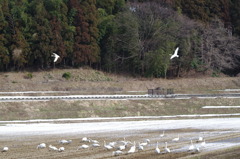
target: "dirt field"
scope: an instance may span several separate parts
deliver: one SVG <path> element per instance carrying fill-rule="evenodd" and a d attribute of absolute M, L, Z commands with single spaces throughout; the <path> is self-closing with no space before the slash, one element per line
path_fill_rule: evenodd
<path fill-rule="evenodd" d="M 185 127 L 187 128 L 173 129 L 166 129 L 164 138 L 159 136 L 163 133 L 162 129 L 149 130 L 141 129 L 122 131 L 106 131 L 99 133 L 90 132 L 92 133 L 66 133 L 34 135 L 19 134 L 13 135 L 8 134 L 0 136 L 0 147 L 7 146 L 9 147 L 9 151 L 0 153 L 0 158 L 9 159 L 35 159 L 39 158 L 50 159 L 54 159 L 58 158 L 65 159 L 73 159 L 77 158 L 90 159 L 116 158 L 120 159 L 139 158 L 143 159 L 147 158 L 151 159 L 160 158 L 168 159 L 183 158 L 232 158 L 239 158 L 240 152 L 240 148 L 239 144 L 240 138 L 240 132 L 237 127 L 235 130 L 221 129 L 193 129 Z M 124 153 L 118 156 L 113 156 L 112 152 L 118 149 L 114 148 L 110 151 L 103 147 L 105 140 L 106 143 L 113 142 L 117 142 L 116 147 L 123 144 L 119 142 L 124 140 L 124 136 L 126 140 L 131 142 L 123 152 Z M 144 150 L 140 151 L 136 148 L 136 152 L 132 154 L 127 153 L 135 141 L 137 147 L 139 142 L 143 143 L 145 139 L 150 139 L 150 143 L 146 146 L 144 146 Z M 99 141 L 100 147 L 92 147 L 92 142 L 82 142 L 83 137 L 91 138 L 91 139 Z M 187 151 L 190 145 L 190 140 L 193 140 L 193 144 L 200 148 L 200 152 L 194 153 L 191 151 Z M 50 145 L 56 146 L 58 148 L 63 146 L 66 150 L 62 152 L 50 151 L 48 147 Z M 61 139 L 72 140 L 72 143 L 63 145 L 58 142 Z M 201 144 L 203 142 L 197 142 L 199 136 L 203 137 L 206 141 L 206 145 L 202 148 Z M 155 149 L 157 141 L 159 142 L 159 147 L 161 151 L 161 154 L 156 154 Z M 171 151 L 171 153 L 164 153 L 165 142 L 168 142 L 168 147 Z M 37 149 L 37 145 L 41 143 L 46 143 L 47 148 L 41 149 Z M 77 150 L 79 146 L 84 144 L 91 146 L 86 149 L 81 149 Z M 179 133 L 180 138 L 178 142 L 171 141 L 178 136 Z"/>

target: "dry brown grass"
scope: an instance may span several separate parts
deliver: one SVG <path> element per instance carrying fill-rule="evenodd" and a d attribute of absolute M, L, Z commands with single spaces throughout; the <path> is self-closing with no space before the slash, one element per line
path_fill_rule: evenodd
<path fill-rule="evenodd" d="M 239 78 L 224 77 L 220 78 L 200 78 L 196 79 L 192 78 L 184 79 L 173 79 L 169 80 L 165 79 L 157 79 L 135 78 L 127 76 L 120 76 L 106 73 L 90 69 L 68 69 L 62 70 L 54 69 L 56 70 L 37 72 L 30 72 L 33 77 L 31 78 L 26 78 L 29 72 L 16 72 L 1 73 L 0 78 L 0 88 L 1 92 L 24 91 L 69 91 L 66 93 L 61 93 L 60 95 L 75 94 L 122 94 L 133 93 L 128 91 L 144 91 L 142 92 L 135 92 L 135 94 L 145 94 L 148 88 L 154 88 L 158 87 L 167 88 L 174 88 L 175 93 L 218 93 L 212 90 L 222 89 L 239 88 L 240 82 Z M 220 98 L 218 99 L 201 99 L 179 100 L 101 100 L 67 101 L 57 100 L 42 102 L 7 102 L 0 102 L 0 120 L 34 119 L 41 118 L 68 118 L 89 117 L 134 116 L 139 116 L 151 115 L 155 116 L 164 115 L 193 114 L 229 113 L 238 113 L 240 109 L 202 109 L 201 106 L 208 105 L 240 105 L 240 99 L 228 99 Z M 63 73 L 70 72 L 72 76 L 69 80 L 62 78 Z M 43 93 L 33 94 L 16 94 L 19 95 L 46 95 Z M 56 93 L 50 95 L 55 95 L 60 94 Z"/>
<path fill-rule="evenodd" d="M 157 79 L 135 78 L 128 76 L 123 76 L 105 73 L 103 72 L 90 69 L 82 69 L 61 69 L 63 70 L 55 69 L 50 71 L 32 72 L 15 72 L 1 73 L 0 78 L 0 91 L 59 91 L 74 91 L 80 93 L 94 94 L 99 93 L 119 93 L 130 91 L 147 91 L 148 88 L 154 88 L 158 87 L 169 88 L 174 88 L 175 92 L 180 93 L 192 93 L 205 92 L 218 89 L 222 89 L 239 88 L 240 84 L 240 78 L 227 77 L 215 78 L 211 77 L 178 79 Z M 62 78 L 63 73 L 70 72 L 72 76 L 69 80 Z M 33 77 L 31 78 L 26 78 L 26 75 L 30 73 Z"/>
<path fill-rule="evenodd" d="M 32 101 L 20 102 L 0 102 L 0 120 L 19 120 L 34 119 L 38 119 L 71 118 L 101 117 L 114 117 L 137 116 L 160 116 L 196 114 L 227 114 L 240 113 L 240 108 L 216 109 L 203 109 L 202 106 L 211 105 L 240 105 L 240 99 L 227 99 L 223 98 L 211 99 L 184 99 L 168 100 L 170 99 L 154 100 L 70 100 L 68 101 L 64 100 L 38 101 L 30 102 Z"/>

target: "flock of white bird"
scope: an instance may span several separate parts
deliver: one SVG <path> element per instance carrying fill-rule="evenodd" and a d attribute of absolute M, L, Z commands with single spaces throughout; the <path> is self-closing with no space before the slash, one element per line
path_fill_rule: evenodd
<path fill-rule="evenodd" d="M 102 145 L 96 140 L 91 139 L 86 137 L 83 137 L 80 142 L 82 145 L 77 147 L 77 150 L 83 149 L 87 149 L 91 147 L 102 147 L 107 150 L 111 150 L 113 156 L 117 156 L 123 154 L 130 154 L 134 153 L 138 151 L 142 151 L 146 148 L 145 147 L 149 145 L 150 141 L 149 139 L 144 139 L 143 143 L 139 141 L 137 145 L 135 141 L 133 143 L 129 141 L 128 142 L 125 138 L 121 141 L 119 141 L 109 142 L 107 145 L 105 140 Z M 205 147 L 206 143 L 204 138 L 200 136 L 197 138 L 196 143 L 198 144 L 194 144 L 192 139 L 189 146 L 189 147 L 186 151 L 193 153 L 197 153 L 200 152 L 200 148 L 201 148 Z M 156 146 L 154 150 L 154 153 L 158 154 L 165 153 L 171 153 L 170 147 L 169 149 L 168 147 L 168 142 L 165 142 L 165 146 L 163 150 L 160 150 L 159 146 L 159 142 L 157 140 L 156 145 Z M 62 146 L 58 148 L 57 147 L 50 144 L 48 148 L 49 151 L 53 151 L 62 152 L 66 149 Z M 68 144 L 72 144 L 72 140 L 61 140 L 57 142 L 62 145 Z M 42 149 L 47 148 L 47 145 L 44 143 L 40 143 L 42 144 L 37 145 L 37 149 Z M 177 138 L 173 138 L 171 142 L 179 142 L 180 140 L 179 133 Z M 2 152 L 6 152 L 10 150 L 9 149 L 8 147 L 3 147 Z M 161 135 L 160 133 L 160 138 L 164 138 L 166 136 L 164 130 Z"/>

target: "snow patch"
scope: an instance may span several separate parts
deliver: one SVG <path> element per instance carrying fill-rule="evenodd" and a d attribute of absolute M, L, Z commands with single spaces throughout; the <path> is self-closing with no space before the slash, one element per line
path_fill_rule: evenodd
<path fill-rule="evenodd" d="M 240 108 L 240 106 L 204 106 L 201 108 Z"/>

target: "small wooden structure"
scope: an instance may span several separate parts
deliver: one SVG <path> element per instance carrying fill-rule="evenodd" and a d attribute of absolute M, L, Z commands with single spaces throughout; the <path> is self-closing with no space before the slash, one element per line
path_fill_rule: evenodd
<path fill-rule="evenodd" d="M 148 95 L 165 95 L 174 94 L 174 92 L 172 88 L 168 89 L 165 89 L 163 88 L 158 87 L 154 89 L 148 89 Z"/>

